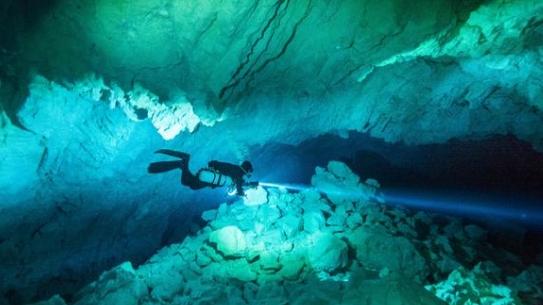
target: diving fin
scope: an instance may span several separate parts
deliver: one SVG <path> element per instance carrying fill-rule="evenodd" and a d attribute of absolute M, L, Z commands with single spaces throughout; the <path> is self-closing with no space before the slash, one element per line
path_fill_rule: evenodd
<path fill-rule="evenodd" d="M 181 169 L 183 164 L 183 161 L 162 161 L 160 162 L 154 162 L 149 164 L 147 171 L 152 174 L 165 172 L 170 171 L 176 169 Z"/>
<path fill-rule="evenodd" d="M 166 149 L 161 149 L 154 152 L 167 155 L 175 157 L 182 159 L 187 159 L 189 158 L 189 154 L 182 152 Z"/>

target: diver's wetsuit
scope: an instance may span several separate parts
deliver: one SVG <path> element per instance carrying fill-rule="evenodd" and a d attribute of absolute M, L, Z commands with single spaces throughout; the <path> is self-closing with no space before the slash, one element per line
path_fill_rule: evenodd
<path fill-rule="evenodd" d="M 244 180 L 243 178 L 246 173 L 241 167 L 241 166 L 229 163 L 213 160 L 208 163 L 208 166 L 216 170 L 222 174 L 231 178 L 236 187 L 236 193 L 241 196 L 245 195 L 244 194 L 243 187 Z"/>
<path fill-rule="evenodd" d="M 161 149 L 156 152 L 176 157 L 182 159 L 177 161 L 164 161 L 151 163 L 148 168 L 148 172 L 153 174 L 160 173 L 176 169 L 181 169 L 182 173 L 181 178 L 181 183 L 186 186 L 194 190 L 201 189 L 207 187 L 215 188 L 218 185 L 202 181 L 197 176 L 190 172 L 190 170 L 188 166 L 190 158 L 190 154 L 165 149 Z M 229 163 L 212 160 L 208 164 L 209 167 L 217 171 L 222 175 L 230 177 L 235 185 L 237 195 L 244 196 L 243 185 L 244 181 L 243 177 L 246 173 L 241 166 Z"/>

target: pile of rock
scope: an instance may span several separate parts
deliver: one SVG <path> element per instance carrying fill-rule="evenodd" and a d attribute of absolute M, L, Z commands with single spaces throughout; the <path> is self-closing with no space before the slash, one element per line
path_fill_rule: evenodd
<path fill-rule="evenodd" d="M 297 193 L 274 189 L 258 190 L 254 201 L 240 200 L 230 205 L 222 204 L 217 209 L 205 212 L 201 217 L 209 223 L 197 235 L 163 249 L 138 269 L 126 263 L 104 274 L 75 297 L 75 304 L 284 304 L 400 304 L 444 304 L 442 300 L 454 304 L 487 304 L 490 299 L 501 304 L 520 304 L 514 290 L 497 285 L 493 286 L 492 277 L 463 269 L 478 260 L 484 250 L 497 251 L 484 241 L 485 231 L 473 225 L 463 226 L 459 220 L 452 219 L 436 224 L 430 214 L 420 212 L 414 215 L 400 209 L 387 208 L 379 203 L 377 191 L 378 185 L 375 181 L 360 182 L 345 164 L 331 161 L 327 168 L 318 168 L 312 180 L 313 188 Z M 500 271 L 494 264 L 485 263 L 474 270 Z M 58 304 L 60 298 L 56 297 L 49 304 Z M 500 280 L 501 274 L 495 276 L 494 280 Z"/>

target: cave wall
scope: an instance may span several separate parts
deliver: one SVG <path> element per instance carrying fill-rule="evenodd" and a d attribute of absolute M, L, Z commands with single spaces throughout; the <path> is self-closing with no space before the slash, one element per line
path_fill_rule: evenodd
<path fill-rule="evenodd" d="M 24 30 L 19 34 L 17 47 L 21 52 L 21 65 L 30 65 L 47 76 L 56 79 L 74 78 L 95 71 L 126 86 L 137 80 L 160 94 L 168 93 L 174 88 L 179 88 L 196 96 L 202 95 L 222 99 L 209 101 L 217 104 L 233 101 L 250 91 L 266 92 L 280 90 L 314 93 L 323 92 L 329 87 L 350 77 L 366 66 L 414 48 L 427 38 L 449 27 L 456 27 L 474 5 L 463 6 L 461 2 L 442 0 L 438 1 L 418 0 L 407 4 L 403 1 L 236 1 L 124 1 L 80 0 L 76 1 L 54 1 L 42 6 L 42 13 L 26 16 Z"/>
<path fill-rule="evenodd" d="M 2 219 L 0 223 L 1 288 L 3 293 L 8 290 L 25 291 L 25 299 L 62 283 L 67 286 L 80 284 L 81 279 L 127 255 L 142 259 L 160 245 L 160 236 L 166 227 L 170 209 L 161 207 L 164 200 L 175 201 L 175 193 L 168 192 L 159 182 L 146 181 L 145 169 L 149 153 L 145 148 L 161 138 L 151 125 L 132 125 L 122 111 L 112 111 L 105 105 L 97 105 L 81 99 L 63 88 L 45 83 L 35 83 L 24 107 L 19 114 L 27 129 L 23 130 L 10 124 L 8 120 L 1 133 L 2 140 L 0 170 L 2 174 L 0 193 Z M 143 184 L 147 187 L 136 187 Z"/>
<path fill-rule="evenodd" d="M 129 92 L 138 84 L 156 94 L 163 103 L 175 95 L 183 95 L 194 107 L 197 115 L 213 120 L 222 120 L 228 116 L 245 116 L 249 109 L 274 107 L 282 110 L 283 115 L 298 115 L 291 107 L 302 108 L 299 112 L 318 113 L 331 117 L 348 110 L 351 115 L 330 122 L 334 128 L 367 131 L 376 137 L 412 143 L 443 142 L 452 137 L 483 136 L 490 133 L 513 134 L 541 148 L 540 126 L 542 91 L 541 85 L 542 5 L 540 1 L 437 1 L 417 0 L 408 4 L 403 1 L 263 1 L 246 3 L 242 1 L 214 1 L 194 3 L 189 1 L 105 1 L 99 0 L 51 1 L 37 5 L 32 15 L 23 9 L 36 4 L 28 0 L 25 7 L 14 3 L 6 8 L 16 16 L 13 26 L 17 29 L 13 44 L 7 45 L 5 57 L 12 56 L 6 65 L 16 74 L 18 90 L 25 91 L 18 100 L 24 101 L 27 86 L 36 72 L 53 81 L 82 81 L 90 72 L 104 78 L 107 85 L 115 84 Z"/>
<path fill-rule="evenodd" d="M 346 138 L 347 131 L 362 132 L 387 141 L 412 144 L 441 143 L 453 138 L 480 138 L 497 134 L 512 134 L 531 143 L 536 149 L 543 149 L 542 81 L 543 3 L 536 1 L 389 1 L 146 1 L 64 0 L 45 1 L 5 1 L 0 8 L 3 29 L 11 29 L 1 39 L 0 99 L 3 111 L 0 120 L 0 210 L 3 216 L 0 225 L 1 290 L 25 291 L 27 298 L 50 293 L 45 283 L 77 281 L 123 260 L 144 260 L 166 240 L 181 236 L 189 218 L 220 194 L 211 191 L 196 195 L 178 187 L 177 172 L 151 178 L 144 171 L 155 149 L 165 147 L 192 152 L 192 168 L 197 169 L 213 158 L 239 162 L 246 158 L 259 159 L 259 147 L 285 144 L 296 145 L 305 140 L 332 132 Z M 274 164 L 257 164 L 257 174 L 264 175 Z"/>

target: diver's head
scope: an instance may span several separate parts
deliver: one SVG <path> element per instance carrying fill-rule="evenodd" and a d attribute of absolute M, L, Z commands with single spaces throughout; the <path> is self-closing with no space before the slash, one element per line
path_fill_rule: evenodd
<path fill-rule="evenodd" d="M 241 165 L 241 167 L 246 174 L 249 175 L 253 172 L 253 167 L 250 161 L 245 160 Z"/>

